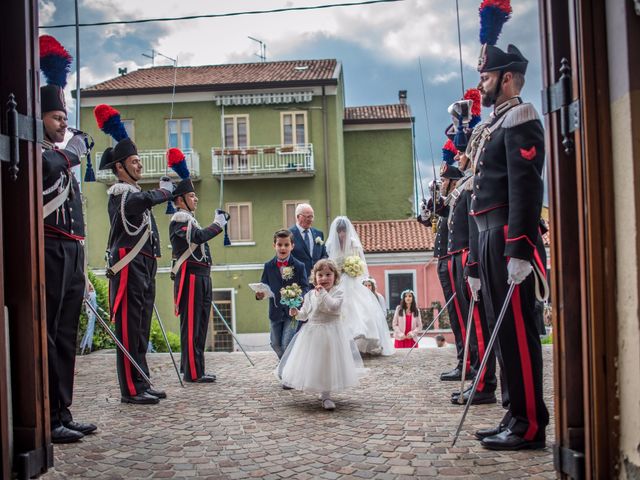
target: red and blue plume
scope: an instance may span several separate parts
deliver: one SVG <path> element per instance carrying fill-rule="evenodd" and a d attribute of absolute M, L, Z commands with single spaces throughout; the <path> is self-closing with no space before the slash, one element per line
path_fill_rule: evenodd
<path fill-rule="evenodd" d="M 117 110 L 110 106 L 105 104 L 100 104 L 95 107 L 94 114 L 98 127 L 105 133 L 113 138 L 117 142 L 128 137 L 124 124 L 121 120 L 120 114 Z"/>
<path fill-rule="evenodd" d="M 464 100 L 472 100 L 471 114 L 472 114 L 471 120 L 469 123 L 469 128 L 474 128 L 481 120 L 481 95 L 479 89 L 468 89 L 464 94 Z"/>
<path fill-rule="evenodd" d="M 453 165 L 455 162 L 455 156 L 457 155 L 458 151 L 451 139 L 448 139 L 445 143 L 442 148 L 442 160 L 449 165 Z"/>
<path fill-rule="evenodd" d="M 45 77 L 47 84 L 52 85 L 56 85 L 64 89 L 67 83 L 67 76 L 71 69 L 72 57 L 66 49 L 53 37 L 49 35 L 42 35 L 39 39 L 40 61 L 40 68 Z"/>
<path fill-rule="evenodd" d="M 510 0 L 482 0 L 479 10 L 480 20 L 480 33 L 479 35 L 481 44 L 496 45 L 499 36 L 502 30 L 503 25 L 510 19 L 512 11 Z"/>
<path fill-rule="evenodd" d="M 173 169 L 180 178 L 184 180 L 190 177 L 190 173 L 189 171 L 184 153 L 178 148 L 170 148 L 167 152 L 167 156 L 168 166 Z"/>

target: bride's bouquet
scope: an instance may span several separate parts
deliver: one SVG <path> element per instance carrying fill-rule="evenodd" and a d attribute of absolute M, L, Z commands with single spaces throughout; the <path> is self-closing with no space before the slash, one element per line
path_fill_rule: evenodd
<path fill-rule="evenodd" d="M 280 303 L 290 308 L 299 308 L 301 305 L 303 300 L 302 291 L 301 287 L 296 283 L 292 283 L 291 285 L 281 288 L 280 292 L 281 298 Z M 296 325 L 296 320 L 295 315 L 292 319 L 291 326 L 293 329 Z"/>
<path fill-rule="evenodd" d="M 364 263 L 360 257 L 356 255 L 346 257 L 343 264 L 342 271 L 349 276 L 355 278 L 363 275 L 365 271 L 365 267 Z"/>

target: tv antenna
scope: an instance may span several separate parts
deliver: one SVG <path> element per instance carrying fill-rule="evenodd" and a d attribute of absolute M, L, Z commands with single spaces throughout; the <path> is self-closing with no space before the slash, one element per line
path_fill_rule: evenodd
<path fill-rule="evenodd" d="M 249 39 L 258 43 L 260 48 L 260 52 L 259 54 L 255 54 L 257 57 L 261 59 L 261 62 L 266 62 L 266 43 L 256 38 L 249 36 L 248 37 Z"/>
<path fill-rule="evenodd" d="M 152 63 L 152 67 L 155 66 L 155 59 L 157 56 L 162 57 L 171 61 L 176 68 L 177 64 L 177 59 L 172 58 L 165 55 L 152 49 L 151 51 L 151 55 L 145 54 L 147 53 L 142 53 L 142 56 L 146 57 L 151 59 Z"/>

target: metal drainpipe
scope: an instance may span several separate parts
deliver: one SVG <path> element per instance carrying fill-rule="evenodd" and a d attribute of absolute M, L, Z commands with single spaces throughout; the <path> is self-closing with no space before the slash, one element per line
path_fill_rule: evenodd
<path fill-rule="evenodd" d="M 322 104 L 323 126 L 323 152 L 325 172 L 325 184 L 326 206 L 326 223 L 328 229 L 331 222 L 331 199 L 329 185 L 330 187 L 329 170 L 329 155 L 328 132 L 328 123 L 327 100 L 325 89 L 325 86 L 322 86 Z"/>

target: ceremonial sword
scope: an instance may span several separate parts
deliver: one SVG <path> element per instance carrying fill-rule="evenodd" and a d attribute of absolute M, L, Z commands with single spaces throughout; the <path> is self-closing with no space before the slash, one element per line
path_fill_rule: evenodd
<path fill-rule="evenodd" d="M 251 365 L 255 367 L 255 365 L 243 347 L 226 321 L 217 307 L 213 301 L 212 303 L 213 307 L 220 318 L 228 330 L 231 335 L 238 345 L 250 363 Z"/>
<path fill-rule="evenodd" d="M 185 385 L 184 384 L 175 360 L 173 354 L 167 335 L 159 314 L 156 304 L 154 303 L 153 307 L 160 327 L 164 338 L 175 370 L 181 385 L 184 389 Z"/>
<path fill-rule="evenodd" d="M 133 358 L 124 346 L 117 338 L 113 331 L 109 328 L 108 324 L 104 321 L 90 302 L 87 297 L 82 297 L 85 303 L 93 313 L 98 321 L 103 327 L 119 349 L 127 358 L 132 364 L 138 372 L 148 384 L 152 387 L 153 385 L 150 379 L 141 368 L 138 364 Z"/>
<path fill-rule="evenodd" d="M 486 366 L 489 356 L 498 334 L 500 327 L 505 315 L 512 297 L 516 284 L 512 283 L 509 288 L 503 305 L 493 331 L 486 348 L 485 353 L 479 368 L 477 372 L 482 372 Z M 475 379 L 467 401 L 459 424 L 451 446 L 454 447 L 457 440 L 467 415 L 468 411 L 476 392 L 481 375 L 478 373 Z"/>
<path fill-rule="evenodd" d="M 463 404 L 463 397 L 464 387 L 466 375 L 466 367 L 469 350 L 471 333 L 473 325 L 472 321 L 473 319 L 473 310 L 475 306 L 475 299 L 472 294 L 469 310 L 467 322 L 465 343 L 464 347 L 463 360 L 463 371 L 461 374 L 461 378 L 460 393 L 458 399 L 458 404 Z M 479 372 L 476 374 L 479 375 Z"/>

